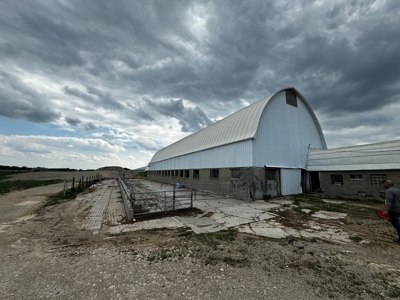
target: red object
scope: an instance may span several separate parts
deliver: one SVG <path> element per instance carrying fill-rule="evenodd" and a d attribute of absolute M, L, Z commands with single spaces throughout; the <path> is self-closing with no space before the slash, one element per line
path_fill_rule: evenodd
<path fill-rule="evenodd" d="M 377 210 L 379 211 L 376 211 L 377 216 L 378 216 L 383 219 L 386 220 L 390 220 L 390 216 L 388 214 L 384 214 L 383 211 Z"/>

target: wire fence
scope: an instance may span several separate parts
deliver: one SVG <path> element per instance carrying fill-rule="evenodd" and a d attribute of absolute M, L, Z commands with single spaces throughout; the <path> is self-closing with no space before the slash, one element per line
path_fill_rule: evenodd
<path fill-rule="evenodd" d="M 194 188 L 179 188 L 174 185 L 172 190 L 167 190 L 150 192 L 134 192 L 134 183 L 128 184 L 122 176 L 119 176 L 118 179 L 125 208 L 127 214 L 128 220 L 133 220 L 137 216 L 149 214 L 154 214 L 164 212 L 193 208 L 193 200 L 195 192 Z"/>

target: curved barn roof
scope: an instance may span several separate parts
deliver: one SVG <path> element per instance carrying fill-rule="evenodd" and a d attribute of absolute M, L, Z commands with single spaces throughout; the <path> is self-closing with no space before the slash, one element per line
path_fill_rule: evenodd
<path fill-rule="evenodd" d="M 294 87 L 285 88 L 238 111 L 216 122 L 201 130 L 178 141 L 158 151 L 153 157 L 150 163 L 161 161 L 172 158 L 224 145 L 251 139 L 255 136 L 261 116 L 269 101 L 272 98 L 277 94 L 285 90 L 292 90 L 299 97 L 300 97 L 308 109 L 314 120 L 319 132 L 325 148 L 326 148 L 325 140 L 319 123 L 314 113 L 309 105 L 302 95 Z"/>

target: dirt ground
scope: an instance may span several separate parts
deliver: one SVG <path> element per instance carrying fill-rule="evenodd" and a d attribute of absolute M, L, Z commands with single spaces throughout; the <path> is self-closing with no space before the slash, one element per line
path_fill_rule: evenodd
<path fill-rule="evenodd" d="M 376 217 L 373 212 L 383 206 L 373 202 L 345 201 L 344 209 L 349 215 L 343 220 L 326 220 L 320 221 L 334 224 L 350 234 L 351 242 L 344 244 L 335 244 L 316 239 L 273 239 L 240 233 L 234 230 L 196 235 L 187 228 L 143 230 L 114 235 L 108 234 L 108 223 L 96 234 L 82 227 L 88 212 L 79 210 L 77 200 L 72 200 L 48 207 L 41 207 L 48 197 L 61 191 L 63 187 L 63 183 L 21 191 L 16 191 L 0 196 L 0 294 L 2 299 L 400 299 L 400 246 L 391 242 L 395 235 L 389 223 Z M 288 226 L 296 227 L 303 218 L 312 218 L 306 214 L 289 209 L 282 212 Z M 41 173 L 18 174 L 20 180 L 33 176 L 37 179 L 65 178 L 67 174 Z M 117 176 L 114 171 L 102 176 L 110 178 Z M 300 198 L 287 197 L 295 202 Z"/>

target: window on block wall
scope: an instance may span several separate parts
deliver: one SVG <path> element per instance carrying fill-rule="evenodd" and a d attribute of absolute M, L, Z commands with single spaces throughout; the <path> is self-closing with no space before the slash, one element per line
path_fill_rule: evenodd
<path fill-rule="evenodd" d="M 387 175 L 385 174 L 371 174 L 370 177 L 370 181 L 372 186 L 381 186 L 383 182 L 387 180 Z"/>
<path fill-rule="evenodd" d="M 214 179 L 218 179 L 219 177 L 219 169 L 210 169 L 210 178 Z"/>
<path fill-rule="evenodd" d="M 342 174 L 332 174 L 330 175 L 331 177 L 331 184 L 336 185 L 343 185 L 343 178 Z"/>

